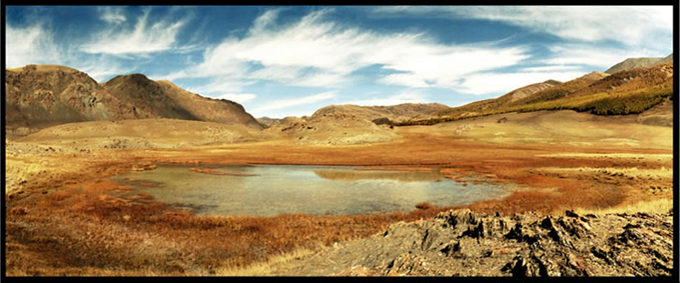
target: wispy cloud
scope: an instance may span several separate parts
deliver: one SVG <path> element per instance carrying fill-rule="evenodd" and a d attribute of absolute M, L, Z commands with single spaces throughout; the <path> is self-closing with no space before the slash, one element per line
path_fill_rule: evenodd
<path fill-rule="evenodd" d="M 331 87 L 343 86 L 352 83 L 355 71 L 370 66 L 378 66 L 393 73 L 378 79 L 378 83 L 416 87 L 435 87 L 454 88 L 459 82 L 458 76 L 513 65 L 529 57 L 526 47 L 500 47 L 489 44 L 477 47 L 440 44 L 433 38 L 421 33 L 380 33 L 342 25 L 326 20 L 325 16 L 333 10 L 325 9 L 307 14 L 298 21 L 275 28 L 279 10 L 268 11 L 256 19 L 245 38 L 230 37 L 205 51 L 202 63 L 190 69 L 168 74 L 169 77 L 221 77 L 268 80 L 285 85 Z"/>
<path fill-rule="evenodd" d="M 6 51 L 5 55 L 6 61 L 6 66 L 10 68 L 24 66 L 28 64 L 55 64 L 61 60 L 61 53 L 55 43 L 53 34 L 41 24 L 39 23 L 35 25 L 26 27 L 14 27 L 10 25 L 6 25 L 6 42 L 11 44 L 6 44 Z"/>
<path fill-rule="evenodd" d="M 99 18 L 104 21 L 111 24 L 118 24 L 122 23 L 126 21 L 126 17 L 124 11 L 122 7 L 106 6 L 108 7 L 97 7 L 97 11 L 99 12 Z"/>
<path fill-rule="evenodd" d="M 538 32 L 551 34 L 567 39 L 591 42 L 613 41 L 635 46 L 650 44 L 656 44 L 660 35 L 664 35 L 662 44 L 668 49 L 672 43 L 673 19 L 672 6 L 470 6 L 432 7 L 420 6 L 418 7 L 380 7 L 373 10 L 374 13 L 382 15 L 394 15 L 413 14 L 462 19 L 479 19 L 502 22 L 507 24 L 526 28 Z"/>
<path fill-rule="evenodd" d="M 619 48 L 607 46 L 606 47 L 585 43 L 568 43 L 566 44 L 553 45 L 548 48 L 553 53 L 547 58 L 542 60 L 545 64 L 558 65 L 586 65 L 598 68 L 602 71 L 623 60 L 633 57 L 645 57 L 664 56 L 669 54 L 660 54 L 656 51 L 644 48 Z"/>
<path fill-rule="evenodd" d="M 577 70 L 573 71 L 563 70 L 565 71 L 541 71 L 521 70 L 517 72 L 507 73 L 490 72 L 474 74 L 466 76 L 465 80 L 461 83 L 459 91 L 463 93 L 478 95 L 493 93 L 503 94 L 524 86 L 535 83 L 542 82 L 548 80 L 568 81 L 583 75 L 583 72 Z"/>
<path fill-rule="evenodd" d="M 68 57 L 63 63 L 64 64 L 85 72 L 94 79 L 99 82 L 103 82 L 114 76 L 129 73 L 135 70 L 136 66 L 132 65 L 125 65 L 110 56 L 77 56 L 67 53 Z"/>
<path fill-rule="evenodd" d="M 336 92 L 330 91 L 307 96 L 288 99 L 280 99 L 269 101 L 266 105 L 262 106 L 252 109 L 252 113 L 267 113 L 272 110 L 276 110 L 288 108 L 301 105 L 312 104 L 332 99 L 337 96 Z"/>
<path fill-rule="evenodd" d="M 221 99 L 225 99 L 236 102 L 242 104 L 246 102 L 250 101 L 256 98 L 257 96 L 256 94 L 244 93 L 225 93 L 221 95 L 220 95 L 214 98 Z"/>
<path fill-rule="evenodd" d="M 106 54 L 122 56 L 137 55 L 142 55 L 154 52 L 167 51 L 174 47 L 178 33 L 185 24 L 185 20 L 175 21 L 165 20 L 154 22 L 150 22 L 149 17 L 150 9 L 147 9 L 137 21 L 133 29 L 127 29 L 126 27 L 115 25 L 93 36 L 89 42 L 82 45 L 79 50 L 87 53 L 98 54 Z"/>
<path fill-rule="evenodd" d="M 347 103 L 348 104 L 353 104 L 361 106 L 371 106 L 394 105 L 406 103 L 426 103 L 430 102 L 429 95 L 417 91 L 409 90 L 405 90 L 393 95 L 387 97 L 381 98 L 375 98 L 359 100 L 354 100 Z"/>

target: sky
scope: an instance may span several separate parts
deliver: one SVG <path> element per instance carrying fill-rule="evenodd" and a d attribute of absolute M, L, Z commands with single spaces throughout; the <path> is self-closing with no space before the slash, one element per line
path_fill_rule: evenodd
<path fill-rule="evenodd" d="M 497 97 L 523 86 L 551 79 L 565 82 L 593 71 L 604 71 L 616 63 L 632 57 L 665 57 L 673 52 L 673 6 L 667 6 L 381 6 L 25 6 L 6 6 L 5 38 L 6 46 L 6 68 L 22 67 L 29 64 L 58 64 L 81 70 L 102 84 L 117 75 L 141 73 L 154 80 L 168 80 L 185 89 L 207 97 L 228 99 L 242 104 L 252 116 L 277 118 L 308 115 L 327 105 L 352 104 L 365 106 L 436 102 L 455 107 L 475 101 Z"/>

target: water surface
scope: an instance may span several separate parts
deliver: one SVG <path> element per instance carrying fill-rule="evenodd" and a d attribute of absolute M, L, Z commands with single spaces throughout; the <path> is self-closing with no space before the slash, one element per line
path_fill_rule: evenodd
<path fill-rule="evenodd" d="M 196 213 L 204 215 L 235 215 L 268 216 L 299 213 L 311 215 L 352 215 L 389 213 L 397 211 L 410 211 L 415 209 L 415 205 L 421 202 L 427 202 L 437 206 L 450 206 L 465 205 L 489 199 L 499 199 L 510 194 L 507 189 L 485 183 L 464 185 L 443 177 L 436 168 L 431 172 L 355 170 L 359 167 L 346 166 L 256 165 L 214 165 L 207 169 L 223 175 L 208 174 L 190 171 L 198 166 L 180 165 L 158 165 L 157 169 L 117 176 L 113 178 L 134 187 L 132 193 L 145 193 L 153 195 L 156 200 L 168 203 L 175 203 L 196 208 Z M 140 186 L 140 182 L 154 183 L 154 187 Z M 132 178 L 137 180 L 132 183 L 126 179 Z"/>

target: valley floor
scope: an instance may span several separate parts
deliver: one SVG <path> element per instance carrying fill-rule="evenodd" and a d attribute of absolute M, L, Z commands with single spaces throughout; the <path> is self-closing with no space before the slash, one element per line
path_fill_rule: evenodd
<path fill-rule="evenodd" d="M 568 209 L 581 215 L 628 212 L 667 213 L 672 209 L 673 187 L 673 128 L 638 124 L 626 117 L 601 117 L 567 111 L 548 112 L 501 115 L 428 126 L 397 127 L 398 138 L 390 142 L 361 145 L 325 146 L 298 144 L 294 140 L 274 139 L 232 144 L 195 146 L 176 148 L 93 149 L 85 139 L 72 144 L 42 140 L 6 142 L 6 272 L 7 276 L 154 275 L 288 275 L 292 268 L 280 267 L 290 262 L 308 258 L 339 243 L 366 238 L 385 231 L 390 224 L 427 219 L 454 207 L 438 207 L 388 215 L 356 216 L 326 216 L 282 215 L 275 217 L 200 217 L 169 204 L 156 202 L 149 195 L 131 195 L 126 193 L 130 188 L 108 180 L 107 176 L 138 170 L 152 170 L 156 163 L 175 163 L 199 164 L 206 163 L 355 165 L 425 167 L 438 167 L 452 178 L 473 182 L 489 180 L 511 186 L 515 192 L 506 199 L 482 202 L 463 207 L 475 213 L 488 214 L 533 213 L 539 215 L 563 215 Z M 335 275 L 339 267 L 334 267 L 316 272 Z M 348 265 L 344 274 L 358 275 Z M 275 261 L 280 274 L 267 266 Z M 428 274 L 395 270 L 396 274 Z M 665 231 L 672 238 L 673 230 Z"/>

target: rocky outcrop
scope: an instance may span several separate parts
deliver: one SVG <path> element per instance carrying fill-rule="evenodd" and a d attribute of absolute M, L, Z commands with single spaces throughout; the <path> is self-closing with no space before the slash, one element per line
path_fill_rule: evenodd
<path fill-rule="evenodd" d="M 480 214 L 464 209 L 440 213 L 433 220 L 393 224 L 385 231 L 365 240 L 348 242 L 320 253 L 300 263 L 295 270 L 295 274 L 318 275 L 359 275 L 378 276 L 401 275 L 430 276 L 512 276 L 516 277 L 557 276 L 671 276 L 673 263 L 673 216 L 671 212 L 664 214 L 639 213 L 635 214 L 581 215 L 567 211 L 565 216 L 541 216 L 534 214 Z"/>

